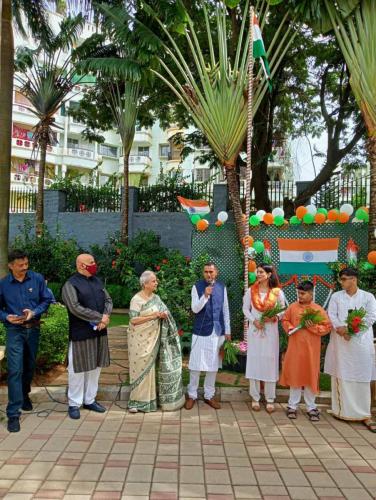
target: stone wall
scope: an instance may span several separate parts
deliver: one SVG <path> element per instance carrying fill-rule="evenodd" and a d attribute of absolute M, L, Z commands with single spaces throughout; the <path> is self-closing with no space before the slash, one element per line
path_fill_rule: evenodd
<path fill-rule="evenodd" d="M 56 234 L 57 230 L 67 238 L 74 238 L 84 250 L 89 250 L 91 246 L 95 244 L 102 245 L 113 235 L 120 230 L 121 220 L 121 212 L 66 212 L 66 194 L 62 191 L 46 190 L 44 212 L 45 222 L 51 234 Z M 168 212 L 138 212 L 137 196 L 138 192 L 137 188 L 131 186 L 129 196 L 129 236 L 131 240 L 139 231 L 152 231 L 160 236 L 161 244 L 166 247 L 180 250 L 185 256 L 191 256 L 192 226 L 186 214 L 179 212 L 172 213 Z M 35 214 L 10 214 L 10 242 L 22 231 L 25 220 L 35 223 Z M 222 210 L 226 210 L 227 198 L 227 185 L 215 185 L 213 195 L 213 206 L 215 210 L 210 217 L 215 221 L 215 215 Z"/>

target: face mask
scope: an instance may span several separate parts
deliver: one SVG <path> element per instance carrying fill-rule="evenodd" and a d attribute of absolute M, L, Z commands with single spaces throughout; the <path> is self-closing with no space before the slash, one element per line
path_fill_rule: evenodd
<path fill-rule="evenodd" d="M 97 272 L 98 267 L 96 263 L 92 263 L 94 264 L 86 265 L 86 269 L 93 277 Z"/>

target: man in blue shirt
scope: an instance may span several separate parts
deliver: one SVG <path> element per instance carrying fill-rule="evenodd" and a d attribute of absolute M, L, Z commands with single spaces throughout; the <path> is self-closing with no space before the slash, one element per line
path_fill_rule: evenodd
<path fill-rule="evenodd" d="M 40 317 L 48 308 L 51 301 L 43 276 L 28 269 L 29 265 L 27 253 L 19 250 L 13 250 L 8 257 L 8 265 L 10 272 L 7 276 L 0 280 L 0 320 L 4 323 L 6 330 L 6 347 L 8 370 L 8 403 L 7 407 L 8 427 L 8 432 L 18 432 L 20 428 L 19 418 L 21 408 L 25 411 L 31 411 L 33 407 L 29 395 L 36 362 L 40 330 Z"/>

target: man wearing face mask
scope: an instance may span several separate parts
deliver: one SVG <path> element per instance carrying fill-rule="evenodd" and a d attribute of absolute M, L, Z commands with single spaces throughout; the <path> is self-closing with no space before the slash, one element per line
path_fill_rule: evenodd
<path fill-rule="evenodd" d="M 62 291 L 62 298 L 68 310 L 69 322 L 68 376 L 68 398 L 69 404 L 68 413 L 71 419 L 80 419 L 80 405 L 85 409 L 101 413 L 105 412 L 105 408 L 95 400 L 97 394 L 99 377 L 101 368 L 109 366 L 110 360 L 107 333 L 107 328 L 112 310 L 112 300 L 99 278 L 96 277 L 97 265 L 93 257 L 89 254 L 80 254 L 76 260 L 76 267 L 77 271 L 64 285 Z"/>

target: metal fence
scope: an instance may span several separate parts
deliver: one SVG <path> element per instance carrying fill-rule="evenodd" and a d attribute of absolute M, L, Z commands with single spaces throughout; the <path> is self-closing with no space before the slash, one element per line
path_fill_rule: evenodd
<path fill-rule="evenodd" d="M 273 208 L 278 207 L 282 207 L 284 198 L 292 200 L 296 197 L 296 185 L 294 181 L 268 181 L 268 194 L 271 204 Z M 245 198 L 245 194 L 246 188 L 245 184 L 241 184 L 240 189 L 240 196 L 243 201 Z M 251 209 L 255 208 L 255 194 L 253 189 L 251 196 Z"/>
<path fill-rule="evenodd" d="M 66 211 L 71 212 L 119 212 L 121 209 L 121 190 L 117 188 L 104 187 L 98 188 L 87 186 L 81 186 L 67 192 L 67 200 Z"/>
<path fill-rule="evenodd" d="M 163 185 L 146 186 L 139 189 L 138 196 L 138 212 L 180 212 L 182 209 L 177 199 L 177 196 L 181 196 L 188 199 L 205 199 L 211 206 L 213 194 L 213 184 L 184 184 L 174 185 L 170 190 Z"/>
<path fill-rule="evenodd" d="M 324 184 L 316 194 L 312 198 L 313 203 L 317 205 L 328 209 L 337 208 L 345 203 L 349 203 L 356 208 L 363 206 L 368 206 L 370 202 L 370 176 L 341 176 L 339 175 L 334 177 L 328 182 Z"/>
<path fill-rule="evenodd" d="M 30 213 L 35 212 L 36 208 L 36 189 L 32 189 L 25 187 L 16 187 L 11 189 L 10 194 L 10 198 L 9 213 Z"/>

